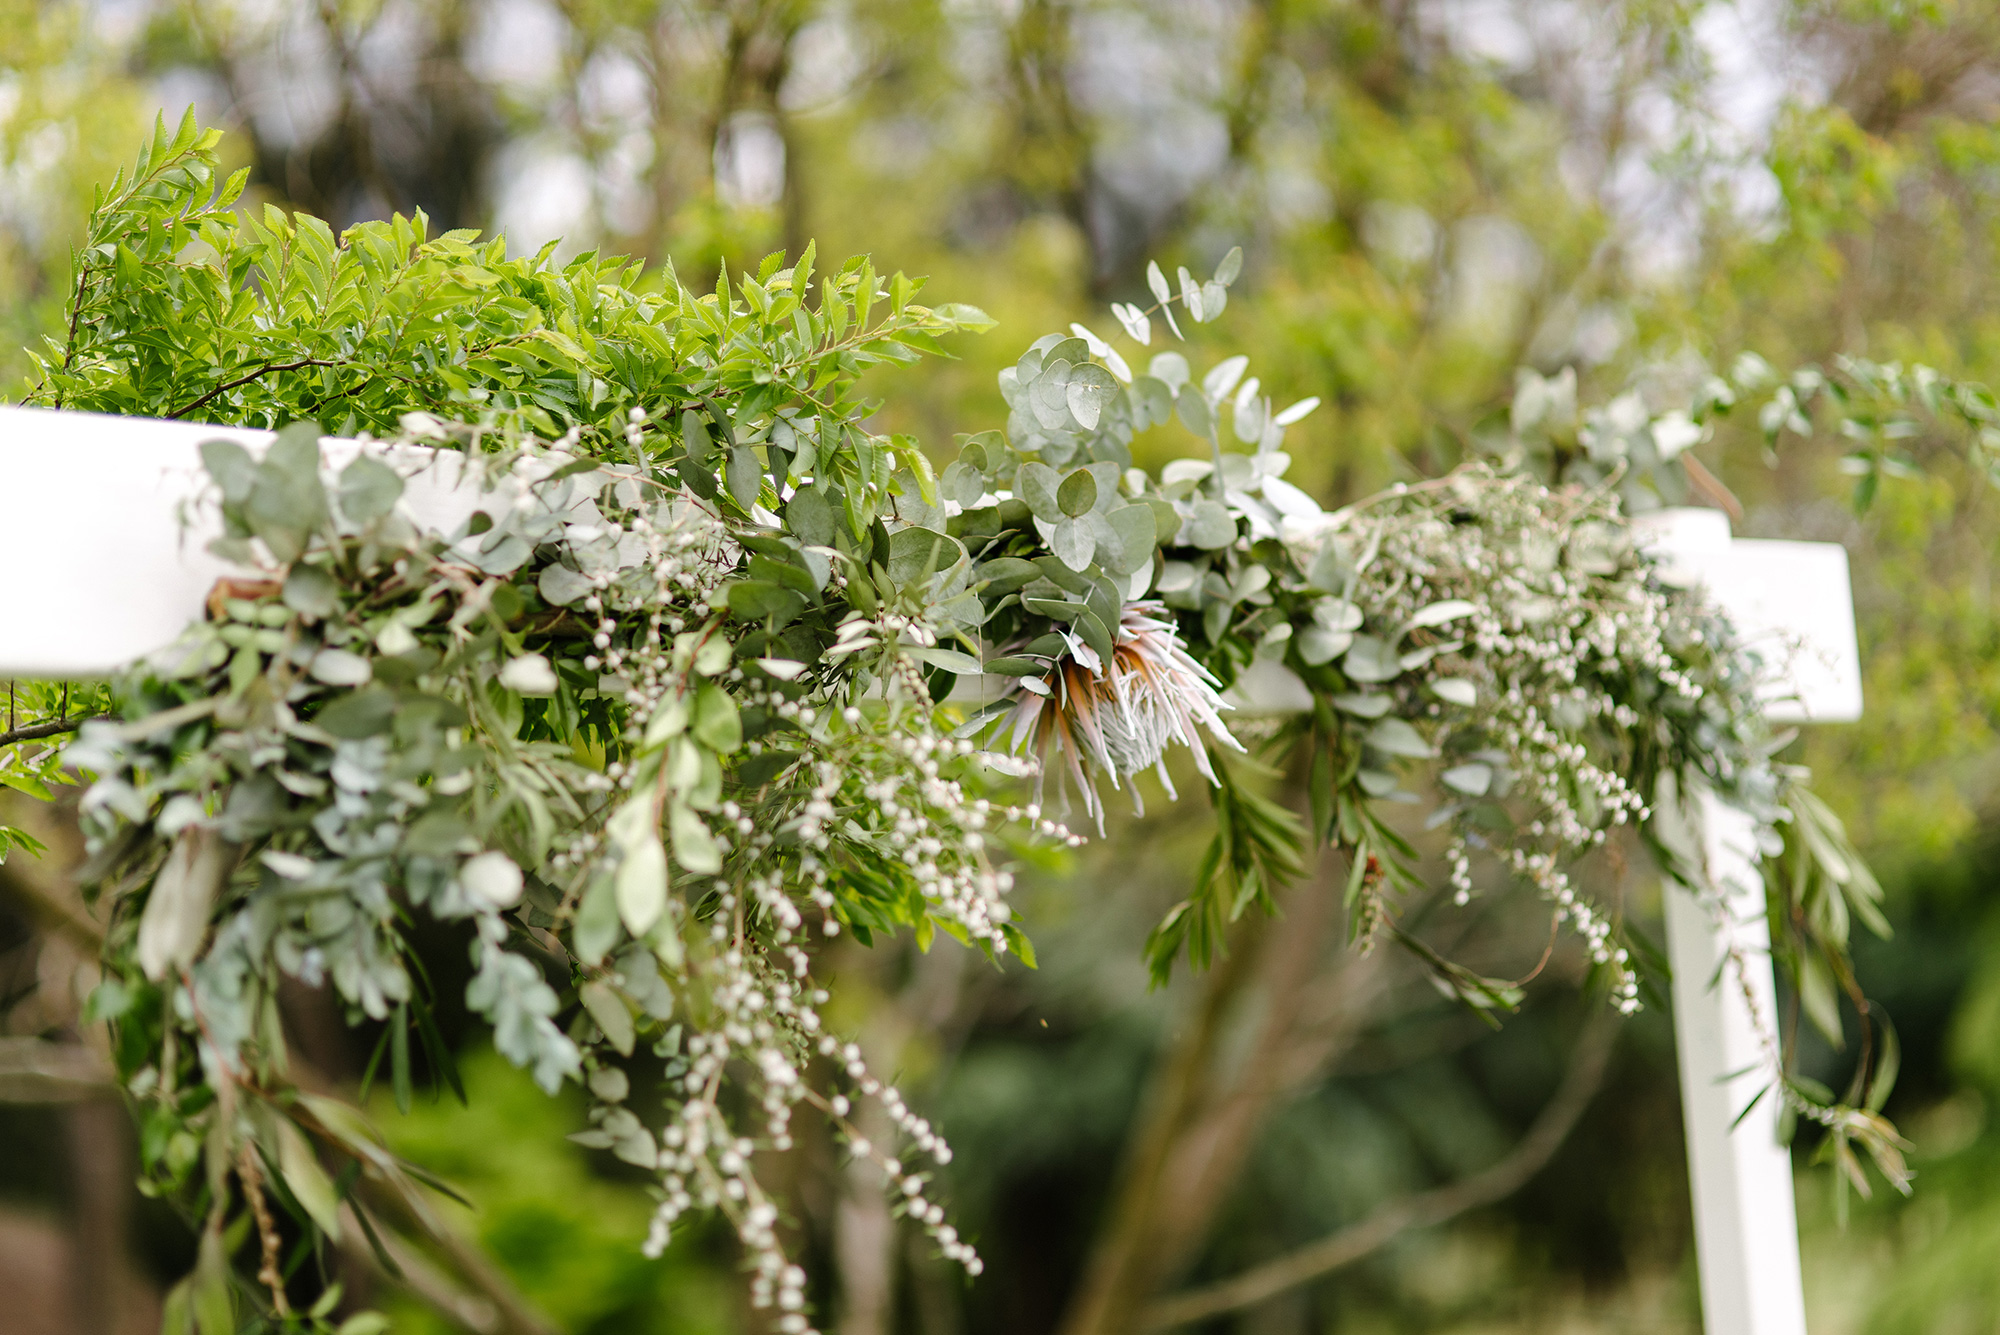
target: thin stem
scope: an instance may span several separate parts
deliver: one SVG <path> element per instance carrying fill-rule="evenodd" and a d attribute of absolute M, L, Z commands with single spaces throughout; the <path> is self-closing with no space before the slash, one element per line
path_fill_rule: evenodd
<path fill-rule="evenodd" d="M 306 358 L 289 363 L 268 363 L 256 371 L 218 385 L 204 395 L 165 415 L 169 420 L 177 419 L 197 410 L 228 391 L 254 381 L 271 372 L 286 372 L 310 367 L 337 365 L 333 360 Z"/>
<path fill-rule="evenodd" d="M 271 1291 L 274 1312 L 281 1317 L 291 1314 L 280 1263 L 281 1241 L 262 1187 L 262 1177 L 255 1146 L 246 1139 L 239 1150 L 238 1173 L 242 1189 L 254 1218 L 261 1245 L 261 1261 L 257 1279 Z"/>

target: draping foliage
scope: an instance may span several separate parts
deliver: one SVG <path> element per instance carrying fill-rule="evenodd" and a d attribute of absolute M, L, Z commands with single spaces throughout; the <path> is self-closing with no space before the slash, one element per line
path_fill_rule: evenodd
<path fill-rule="evenodd" d="M 1313 406 L 1275 407 L 1240 356 L 1198 372 L 1178 351 L 1152 353 L 1143 372 L 1083 325 L 1039 339 L 999 381 L 1007 427 L 971 435 L 939 475 L 913 439 L 872 435 L 858 377 L 991 323 L 971 307 L 919 305 L 916 280 L 778 255 L 708 293 L 589 254 L 561 266 L 407 218 L 333 233 L 306 216 L 236 220 L 236 180 L 216 186 L 214 135 L 186 121 L 103 195 L 79 255 L 68 333 L 39 354 L 38 403 L 282 428 L 263 459 L 218 441 L 203 450 L 224 553 L 262 573 L 218 588 L 209 620 L 113 685 L 108 713 L 35 771 L 86 770 L 92 880 L 114 923 L 93 1015 L 113 1023 L 122 1081 L 143 1106 L 146 1181 L 202 1220 L 201 1266 L 169 1306 L 183 1329 L 230 1329 L 235 1305 L 286 1317 L 285 1267 L 266 1192 L 311 1236 L 371 1228 L 363 1183 L 408 1175 L 350 1110 L 295 1081 L 274 1006 L 279 975 L 333 985 L 353 1017 L 389 1021 L 376 1062 L 407 1103 L 413 1037 L 451 1079 L 409 930 L 415 914 L 459 926 L 475 967 L 466 1001 L 547 1089 L 577 1079 L 593 1098 L 581 1140 L 658 1174 L 652 1248 L 689 1209 L 721 1209 L 746 1245 L 754 1301 L 807 1330 L 803 1275 L 779 1245 L 782 1203 L 757 1177 L 757 1153 L 785 1146 L 800 1102 L 833 1119 L 945 1254 L 977 1270 L 915 1162 L 950 1149 L 822 1020 L 810 939 L 940 930 L 995 954 L 1030 950 L 1006 898 L 1014 841 L 1077 839 L 1048 809 L 1067 795 L 1088 817 L 1178 743 L 1198 753 L 1219 827 L 1192 887 L 1147 945 L 1154 976 L 1212 962 L 1225 923 L 1272 907 L 1314 842 L 1344 851 L 1353 938 L 1410 948 L 1448 992 L 1487 1015 L 1515 1004 L 1516 986 L 1455 965 L 1398 916 L 1406 892 L 1439 873 L 1467 900 L 1476 858 L 1530 882 L 1588 947 L 1610 1002 L 1637 1006 L 1647 966 L 1617 907 L 1583 899 L 1566 868 L 1671 795 L 1707 784 L 1755 813 L 1776 866 L 1773 932 L 1801 990 L 1852 983 L 1846 924 L 1881 925 L 1874 883 L 1760 721 L 1753 661 L 1697 598 L 1666 583 L 1633 542 L 1619 501 L 1678 486 L 1671 460 L 1757 378 L 1746 366 L 1681 412 L 1578 408 L 1572 387 L 1526 379 L 1485 463 L 1327 513 L 1285 478 L 1284 430 Z M 1863 1066 L 1844 1102 L 1776 1069 L 1772 1081 L 1866 1190 L 1852 1142 L 1904 1187 L 1896 1134 L 1880 1116 L 1894 1060 Z M 1246 784 L 1222 690 L 1298 695 L 1258 745 L 1309 775 L 1304 819 Z M 1236 256 L 1207 278 L 1151 271 L 1155 305 L 1113 311 L 1131 344 L 1224 314 Z M 397 502 L 423 467 L 461 470 L 478 509 L 448 532 L 419 528 Z M 1210 454 L 1153 476 L 1131 466 L 1133 434 L 1178 421 Z M 643 1042 L 669 1064 L 666 1114 L 635 1106 L 622 1062 Z M 858 1099 L 884 1106 L 905 1144 L 868 1145 L 848 1121 Z M 391 442 L 335 469 L 321 459 L 320 430 Z M 1388 813 L 1423 804 L 1445 843 L 1432 858 Z M 230 1273 L 232 1241 L 256 1231 L 262 1291 Z M 1699 888 L 1704 870 L 1657 837 L 1664 866 Z M 1032 800 L 1011 783 L 1025 752 L 1041 773 Z"/>

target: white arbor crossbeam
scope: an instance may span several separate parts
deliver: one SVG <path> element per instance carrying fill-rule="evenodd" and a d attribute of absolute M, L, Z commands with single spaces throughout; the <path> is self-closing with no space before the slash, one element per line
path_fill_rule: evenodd
<path fill-rule="evenodd" d="M 233 566 L 205 550 L 221 532 L 220 516 L 191 505 L 207 483 L 198 448 L 206 440 L 229 439 L 262 456 L 274 432 L 0 405 L 0 548 L 8 569 L 23 575 L 10 583 L 0 618 L 0 676 L 64 679 L 101 678 L 171 643 L 190 622 L 202 616 L 206 599 L 220 578 L 256 574 Z M 406 479 L 401 505 L 426 530 L 450 533 L 481 503 L 479 489 L 460 487 L 463 455 L 329 438 L 321 443 L 326 464 L 337 470 L 365 448 L 384 456 Z M 78 527 L 81 514 L 89 515 L 89 529 Z"/>

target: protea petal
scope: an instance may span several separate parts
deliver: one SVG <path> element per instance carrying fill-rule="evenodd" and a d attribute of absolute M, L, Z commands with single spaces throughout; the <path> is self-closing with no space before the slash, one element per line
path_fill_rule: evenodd
<path fill-rule="evenodd" d="M 1040 759 L 1045 776 L 1053 758 L 1078 785 L 1086 810 L 1102 833 L 1104 812 L 1096 787 L 1097 777 L 1108 778 L 1115 789 L 1142 770 L 1155 769 L 1171 794 L 1164 761 L 1165 751 L 1176 742 L 1193 750 L 1203 775 L 1215 782 L 1200 731 L 1232 749 L 1242 750 L 1220 717 L 1226 707 L 1213 677 L 1186 652 L 1166 608 L 1157 602 L 1138 602 L 1125 606 L 1110 663 L 1104 663 L 1080 641 L 1070 640 L 1068 651 L 1050 661 L 1047 675 L 1037 679 L 1044 691 L 1016 685 L 1011 710 L 998 716 L 996 731 L 1016 753 L 1031 749 Z"/>

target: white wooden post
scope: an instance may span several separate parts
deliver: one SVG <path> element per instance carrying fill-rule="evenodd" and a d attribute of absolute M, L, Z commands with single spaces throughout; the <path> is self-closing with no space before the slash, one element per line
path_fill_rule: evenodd
<path fill-rule="evenodd" d="M 1708 876 L 1725 894 L 1728 923 L 1722 927 L 1685 887 L 1669 885 L 1665 904 L 1677 1043 L 1706 1335 L 1805 1335 L 1806 1328 L 1790 1156 L 1776 1135 L 1780 1101 L 1769 1093 L 1743 1114 L 1768 1081 L 1777 1014 L 1766 905 L 1752 818 L 1706 792 L 1697 797 Z M 1641 537 L 1667 565 L 1669 577 L 1704 586 L 1748 641 L 1763 650 L 1772 669 L 1763 687 L 1767 714 L 1778 721 L 1850 721 L 1861 714 L 1860 673 L 1845 552 L 1833 544 L 1731 540 L 1726 516 L 1713 510 L 1677 510 L 1640 520 Z M 1732 942 L 1748 968 L 1741 973 L 1725 964 Z"/>
<path fill-rule="evenodd" d="M 1740 1123 L 1735 1120 L 1770 1079 L 1770 1059 L 1741 988 L 1747 982 L 1767 1033 L 1776 1014 L 1764 885 L 1758 875 L 1752 818 L 1705 792 L 1698 797 L 1709 874 L 1728 891 L 1730 930 L 1749 967 L 1743 980 L 1723 964 L 1728 950 L 1708 910 L 1683 886 L 1668 886 L 1665 907 L 1677 1048 L 1706 1335 L 1806 1335 L 1790 1154 L 1777 1138 L 1778 1098 L 1768 1093 Z"/>

